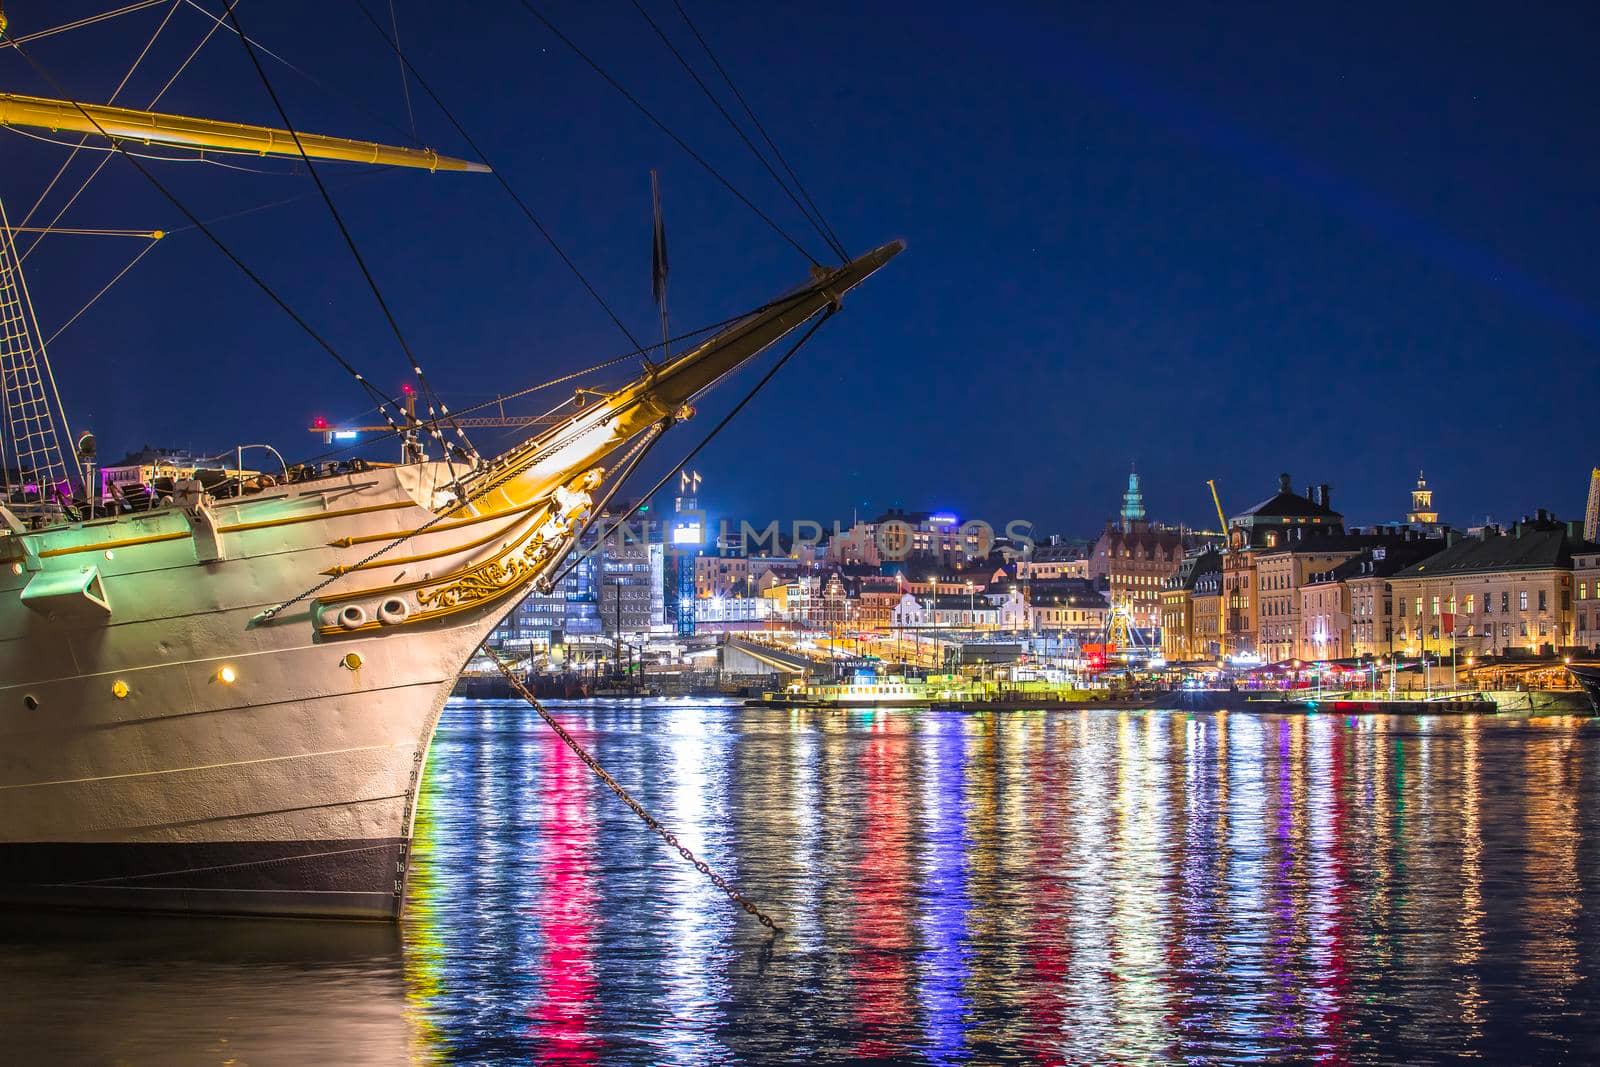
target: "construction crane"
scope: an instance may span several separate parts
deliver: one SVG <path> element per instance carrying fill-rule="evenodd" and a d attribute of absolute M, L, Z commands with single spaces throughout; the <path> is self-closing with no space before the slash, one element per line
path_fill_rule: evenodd
<path fill-rule="evenodd" d="M 1227 592 L 1225 586 L 1222 591 L 1223 599 L 1218 608 L 1218 652 L 1225 657 L 1228 649 L 1227 632 Z M 1206 484 L 1209 486 L 1224 540 L 1222 548 L 1224 553 L 1228 551 L 1227 521 L 1220 503 L 1220 499 L 1214 479 L 1208 479 Z"/>
<path fill-rule="evenodd" d="M 1584 534 L 1585 540 L 1592 542 L 1600 540 L 1600 466 L 1592 469 L 1585 516 Z"/>
<path fill-rule="evenodd" d="M 1217 489 L 1214 480 L 1208 479 L 1206 484 L 1209 486 L 1219 521 L 1219 527 L 1226 540 L 1228 525 L 1221 506 Z"/>

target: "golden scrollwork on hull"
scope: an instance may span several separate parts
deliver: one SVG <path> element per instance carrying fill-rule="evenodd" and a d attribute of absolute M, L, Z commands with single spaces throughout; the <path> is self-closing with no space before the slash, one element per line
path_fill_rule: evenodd
<path fill-rule="evenodd" d="M 592 503 L 592 491 L 602 482 L 603 470 L 596 468 L 555 489 L 548 501 L 549 508 L 543 521 L 531 526 L 519 540 L 506 545 L 486 559 L 435 579 L 411 582 L 379 590 L 364 590 L 319 601 L 318 632 L 322 637 L 334 637 L 429 621 L 491 603 L 513 592 L 524 589 L 547 574 L 570 549 Z M 403 610 L 387 610 L 397 592 L 414 590 L 416 611 L 402 601 Z M 382 609 L 367 610 L 364 601 L 375 596 L 386 599 Z M 349 611 L 352 605 L 360 609 L 356 614 Z"/>

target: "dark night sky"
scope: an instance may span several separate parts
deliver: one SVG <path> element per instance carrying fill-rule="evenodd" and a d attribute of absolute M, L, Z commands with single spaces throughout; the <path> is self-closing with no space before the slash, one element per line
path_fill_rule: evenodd
<path fill-rule="evenodd" d="M 1510 519 L 1541 505 L 1578 516 L 1595 445 L 1597 174 L 1593 60 L 1600 38 L 1592 9 L 1386 5 L 1300 10 L 1301 5 L 1010 7 L 976 15 L 968 5 L 693 5 L 689 8 L 852 251 L 903 236 L 910 250 L 848 301 L 845 310 L 700 459 L 710 505 L 752 516 L 829 518 L 897 502 L 1087 534 L 1115 509 L 1130 459 L 1138 461 L 1153 518 L 1206 523 L 1212 476 L 1231 510 L 1269 495 L 1279 470 L 1334 485 L 1334 503 L 1357 523 L 1398 518 L 1417 468 L 1426 467 L 1447 520 Z M 805 277 L 805 263 L 510 0 L 446 4 L 397 0 L 402 35 L 412 59 L 641 337 L 650 333 L 648 168 L 663 172 L 676 322 L 699 325 L 753 305 Z M 51 350 L 75 423 L 92 425 L 109 455 L 148 442 L 212 449 L 263 439 L 302 456 L 315 450 L 305 419 L 360 414 L 359 391 L 196 232 L 167 239 Z M 628 346 L 488 177 L 326 168 L 333 190 L 433 380 L 457 406 L 609 356 Z M 269 175 L 169 163 L 157 172 L 205 217 L 296 195 L 295 203 L 219 224 L 217 231 L 373 378 L 399 385 L 406 366 L 308 179 L 286 164 L 245 162 Z M 352 3 L 242 2 L 246 30 L 329 86 L 324 91 L 275 63 L 268 69 L 301 129 L 409 141 L 396 64 Z M 627 3 L 549 4 L 547 13 L 806 244 L 821 246 Z M 158 7 L 30 49 L 75 95 L 104 101 L 166 10 Z M 59 236 L 27 262 L 37 308 L 50 333 L 134 252 L 134 245 Z M 161 104 L 164 109 L 277 124 L 238 42 L 219 34 Z M 177 228 L 183 221 L 119 158 L 65 220 L 68 225 Z M 0 131 L 0 186 L 15 224 L 63 157 L 62 150 Z M 182 6 L 120 101 L 141 107 L 206 29 L 202 16 Z M 112 5 L 11 0 L 13 35 Z M 748 372 L 661 450 L 680 455 L 754 378 Z M 466 154 L 442 116 L 419 99 L 421 141 Z M 50 95 L 23 60 L 0 49 L 0 85 Z M 689 48 L 669 3 L 648 7 Z"/>

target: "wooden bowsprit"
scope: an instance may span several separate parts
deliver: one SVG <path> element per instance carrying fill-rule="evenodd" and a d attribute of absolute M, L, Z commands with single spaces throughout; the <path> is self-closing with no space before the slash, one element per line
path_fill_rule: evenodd
<path fill-rule="evenodd" d="M 775 932 L 780 930 L 773 920 L 695 854 L 640 805 L 577 741 L 541 703 L 512 668 L 491 649 L 484 644 L 481 649 L 519 695 L 533 708 L 558 736 L 639 818 L 650 829 L 724 893 L 730 901 L 758 920 L 763 926 Z"/>

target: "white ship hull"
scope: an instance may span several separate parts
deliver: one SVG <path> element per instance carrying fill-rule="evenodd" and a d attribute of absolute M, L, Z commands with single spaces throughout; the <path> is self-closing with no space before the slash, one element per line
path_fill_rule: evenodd
<path fill-rule="evenodd" d="M 464 662 L 529 581 L 511 583 L 500 595 L 436 621 L 328 636 L 315 622 L 312 601 L 303 601 L 263 626 L 260 611 L 301 594 L 328 567 L 370 554 L 373 543 L 331 548 L 334 540 L 407 532 L 433 516 L 417 502 L 436 466 L 376 470 L 285 489 L 216 508 L 215 519 L 226 558 L 204 563 L 188 517 L 176 509 L 30 534 L 38 560 L 12 559 L 0 574 L 0 776 L 0 900 L 107 907 L 392 918 L 401 912 L 407 852 L 421 772 L 438 715 Z M 320 596 L 337 602 L 340 592 L 460 570 L 505 539 L 408 564 L 401 562 L 346 574 Z M 24 604 L 21 593 L 43 573 L 81 573 L 92 566 L 109 613 L 63 596 L 44 611 Z M 506 520 L 484 520 L 414 537 L 395 557 L 435 553 L 503 526 Z"/>

